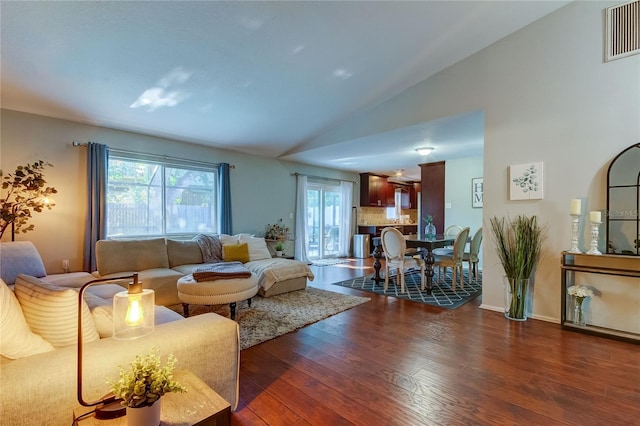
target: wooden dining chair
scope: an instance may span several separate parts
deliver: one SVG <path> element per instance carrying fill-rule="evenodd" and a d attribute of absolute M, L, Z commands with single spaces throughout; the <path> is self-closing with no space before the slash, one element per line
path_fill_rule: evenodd
<path fill-rule="evenodd" d="M 471 240 L 469 253 L 465 251 L 463 255 L 463 262 L 468 262 L 469 268 L 469 275 L 471 279 L 472 275 L 474 280 L 477 280 L 478 276 L 478 271 L 479 253 L 482 240 L 483 237 L 482 232 L 482 227 L 480 227 L 475 233 Z"/>
<path fill-rule="evenodd" d="M 451 225 L 445 229 L 444 236 L 454 238 L 463 230 L 463 227 L 459 225 Z M 453 252 L 453 246 L 444 246 L 446 247 L 438 248 L 433 250 L 434 255 L 451 256 Z"/>
<path fill-rule="evenodd" d="M 384 291 L 386 292 L 388 288 L 390 272 L 391 268 L 396 268 L 401 287 L 401 293 L 405 293 L 405 275 L 404 273 L 406 268 L 419 268 L 421 277 L 421 287 L 423 291 L 425 285 L 424 268 L 424 262 L 420 256 L 406 256 L 406 241 L 402 233 L 397 229 L 393 227 L 385 227 L 381 232 L 381 242 L 385 257 L 385 278 Z"/>
<path fill-rule="evenodd" d="M 456 288 L 457 277 L 459 273 L 460 285 L 463 290 L 464 288 L 463 257 L 465 248 L 470 230 L 468 226 L 458 234 L 454 242 L 453 251 L 452 255 L 438 255 L 434 256 L 434 267 L 437 266 L 438 270 L 438 281 L 442 282 L 443 275 L 446 274 L 446 268 L 451 267 L 452 269 L 452 288 L 455 292 Z"/>

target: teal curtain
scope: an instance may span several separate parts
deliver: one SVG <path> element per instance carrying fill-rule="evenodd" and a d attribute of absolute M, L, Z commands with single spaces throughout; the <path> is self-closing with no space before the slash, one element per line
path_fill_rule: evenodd
<path fill-rule="evenodd" d="M 106 196 L 107 186 L 108 148 L 106 145 L 89 142 L 87 148 L 87 181 L 88 195 L 87 199 L 88 203 L 87 215 L 85 227 L 83 269 L 87 272 L 92 272 L 97 269 L 95 251 L 96 241 L 106 238 L 107 227 L 106 218 Z"/>
<path fill-rule="evenodd" d="M 230 165 L 227 163 L 220 163 L 218 169 L 219 173 L 218 186 L 218 196 L 219 224 L 219 233 L 224 234 L 232 235 L 232 217 L 231 200 L 230 177 Z"/>

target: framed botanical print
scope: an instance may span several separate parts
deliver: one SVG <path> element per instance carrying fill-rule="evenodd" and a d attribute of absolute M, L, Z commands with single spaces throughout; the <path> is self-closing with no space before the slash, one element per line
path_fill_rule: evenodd
<path fill-rule="evenodd" d="M 511 165 L 509 169 L 509 190 L 510 200 L 536 200 L 543 199 L 543 162 L 533 162 L 529 163 L 516 165 Z"/>
<path fill-rule="evenodd" d="M 472 208 L 483 208 L 483 178 L 472 178 Z"/>

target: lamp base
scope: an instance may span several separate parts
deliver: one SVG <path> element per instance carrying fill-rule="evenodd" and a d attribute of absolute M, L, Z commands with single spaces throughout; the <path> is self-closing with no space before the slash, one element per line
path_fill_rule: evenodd
<path fill-rule="evenodd" d="M 95 418 L 104 420 L 107 419 L 112 419 L 124 416 L 126 413 L 126 407 L 122 403 L 122 399 L 118 399 L 96 406 L 95 411 Z"/>

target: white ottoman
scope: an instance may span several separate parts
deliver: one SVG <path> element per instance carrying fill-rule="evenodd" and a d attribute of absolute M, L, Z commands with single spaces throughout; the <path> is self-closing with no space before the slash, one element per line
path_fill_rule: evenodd
<path fill-rule="evenodd" d="M 251 298 L 257 294 L 258 290 L 258 278 L 256 274 L 252 272 L 251 277 L 245 278 L 219 279 L 212 281 L 196 281 L 191 274 L 184 276 L 177 281 L 178 296 L 182 303 L 185 317 L 189 317 L 189 312 L 188 308 L 189 304 L 209 305 L 230 304 L 230 318 L 235 320 L 236 303 L 245 299 L 251 307 Z"/>

